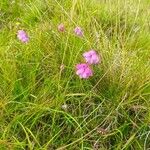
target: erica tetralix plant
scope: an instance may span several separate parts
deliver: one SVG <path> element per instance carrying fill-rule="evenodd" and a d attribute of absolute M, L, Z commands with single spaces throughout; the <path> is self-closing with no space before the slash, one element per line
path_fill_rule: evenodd
<path fill-rule="evenodd" d="M 77 64 L 76 67 L 76 74 L 81 78 L 87 79 L 88 78 L 91 76 L 93 76 L 93 72 L 89 66 L 89 65 L 85 63 L 80 63 L 82 64 Z"/>
<path fill-rule="evenodd" d="M 81 27 L 76 27 L 74 30 L 75 34 L 78 36 L 82 37 L 83 35 L 83 29 L 82 31 Z"/>
<path fill-rule="evenodd" d="M 65 31 L 65 27 L 63 23 L 62 23 L 58 25 L 58 31 L 60 32 L 64 32 Z"/>
<path fill-rule="evenodd" d="M 100 63 L 101 59 L 100 61 L 100 56 L 98 54 L 95 50 L 90 50 L 90 51 L 83 53 L 83 56 L 85 60 L 88 64 L 96 64 Z"/>
<path fill-rule="evenodd" d="M 25 43 L 29 42 L 29 38 L 27 34 L 24 30 L 18 30 L 17 36 L 18 38 L 21 42 Z"/>

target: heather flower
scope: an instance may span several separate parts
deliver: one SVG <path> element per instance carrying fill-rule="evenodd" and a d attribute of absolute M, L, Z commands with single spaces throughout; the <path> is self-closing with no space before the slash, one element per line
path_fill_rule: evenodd
<path fill-rule="evenodd" d="M 64 24 L 60 23 L 62 24 L 58 25 L 58 31 L 62 32 L 66 31 L 65 30 Z"/>
<path fill-rule="evenodd" d="M 83 36 L 83 32 L 81 28 L 82 27 L 76 27 L 74 30 L 75 34 L 78 36 L 82 37 Z"/>
<path fill-rule="evenodd" d="M 95 50 L 90 50 L 90 51 L 83 53 L 83 56 L 88 64 L 98 64 L 100 61 L 100 57 Z"/>
<path fill-rule="evenodd" d="M 29 40 L 29 38 L 27 34 L 24 30 L 18 30 L 17 36 L 19 40 L 23 42 L 23 43 L 27 43 Z"/>
<path fill-rule="evenodd" d="M 76 67 L 76 73 L 80 78 L 84 78 L 85 79 L 91 77 L 89 76 L 93 76 L 93 72 L 89 66 L 87 65 L 89 64 L 82 63 L 81 64 L 77 64 Z"/>

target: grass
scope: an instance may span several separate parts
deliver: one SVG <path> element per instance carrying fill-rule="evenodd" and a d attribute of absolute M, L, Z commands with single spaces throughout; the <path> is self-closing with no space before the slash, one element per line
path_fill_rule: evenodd
<path fill-rule="evenodd" d="M 62 1 L 58 0 L 35 0 L 13 1 L 3 0 L 0 4 L 0 106 L 0 150 L 86 150 L 106 150 L 110 149 L 119 150 L 148 150 L 150 147 L 150 62 L 150 12 L 149 8 L 150 4 L 149 0 L 67 0 Z M 81 80 L 75 74 L 74 66 L 79 62 L 83 62 L 82 53 L 92 48 L 97 50 L 102 58 L 102 63 L 94 67 L 94 76 L 87 80 Z M 16 34 L 19 29 L 24 29 L 30 35 L 30 43 L 24 44 L 17 39 Z M 79 38 L 74 35 L 73 30 L 77 25 L 83 28 L 85 35 L 83 38 Z M 61 33 L 57 31 L 57 27 L 61 23 L 65 23 L 66 33 Z M 65 64 L 65 69 L 60 71 L 61 64 Z M 63 108 L 64 104 L 68 108 Z"/>

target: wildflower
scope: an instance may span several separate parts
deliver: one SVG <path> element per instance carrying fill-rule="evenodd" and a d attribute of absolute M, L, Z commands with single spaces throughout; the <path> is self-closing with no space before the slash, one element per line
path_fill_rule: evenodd
<path fill-rule="evenodd" d="M 66 31 L 65 30 L 64 24 L 60 23 L 62 24 L 58 25 L 58 31 L 62 32 Z"/>
<path fill-rule="evenodd" d="M 23 43 L 27 43 L 29 40 L 29 38 L 27 34 L 24 30 L 18 30 L 17 36 L 19 40 L 23 42 Z"/>
<path fill-rule="evenodd" d="M 82 37 L 83 36 L 83 32 L 81 28 L 82 27 L 76 27 L 74 30 L 75 34 L 78 36 Z"/>
<path fill-rule="evenodd" d="M 92 71 L 88 65 L 89 64 L 82 63 L 81 64 L 77 64 L 76 67 L 76 74 L 81 78 L 90 78 L 88 77 L 93 76 L 93 72 Z"/>
<path fill-rule="evenodd" d="M 100 61 L 100 57 L 95 50 L 90 50 L 90 51 L 83 53 L 83 56 L 88 64 L 98 64 Z"/>

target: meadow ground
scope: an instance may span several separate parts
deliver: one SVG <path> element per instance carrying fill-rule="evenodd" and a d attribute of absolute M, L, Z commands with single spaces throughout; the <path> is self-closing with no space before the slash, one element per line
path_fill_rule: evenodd
<path fill-rule="evenodd" d="M 0 3 L 0 150 L 110 150 L 146 150 L 150 149 L 150 0 L 23 0 L 1 0 Z M 92 67 L 94 71 L 94 75 L 88 79 L 80 79 L 75 72 L 75 65 L 84 61 L 81 54 L 91 49 L 95 49 L 101 57 L 101 63 Z M 29 36 L 29 43 L 23 43 L 17 39 L 17 31 L 21 29 L 25 30 Z M 84 37 L 79 37 L 74 34 L 74 27 L 79 26 L 84 30 Z M 64 24 L 65 28 L 65 32 L 59 32 L 57 28 L 60 23 Z M 59 69 L 63 63 L 65 69 Z"/>

